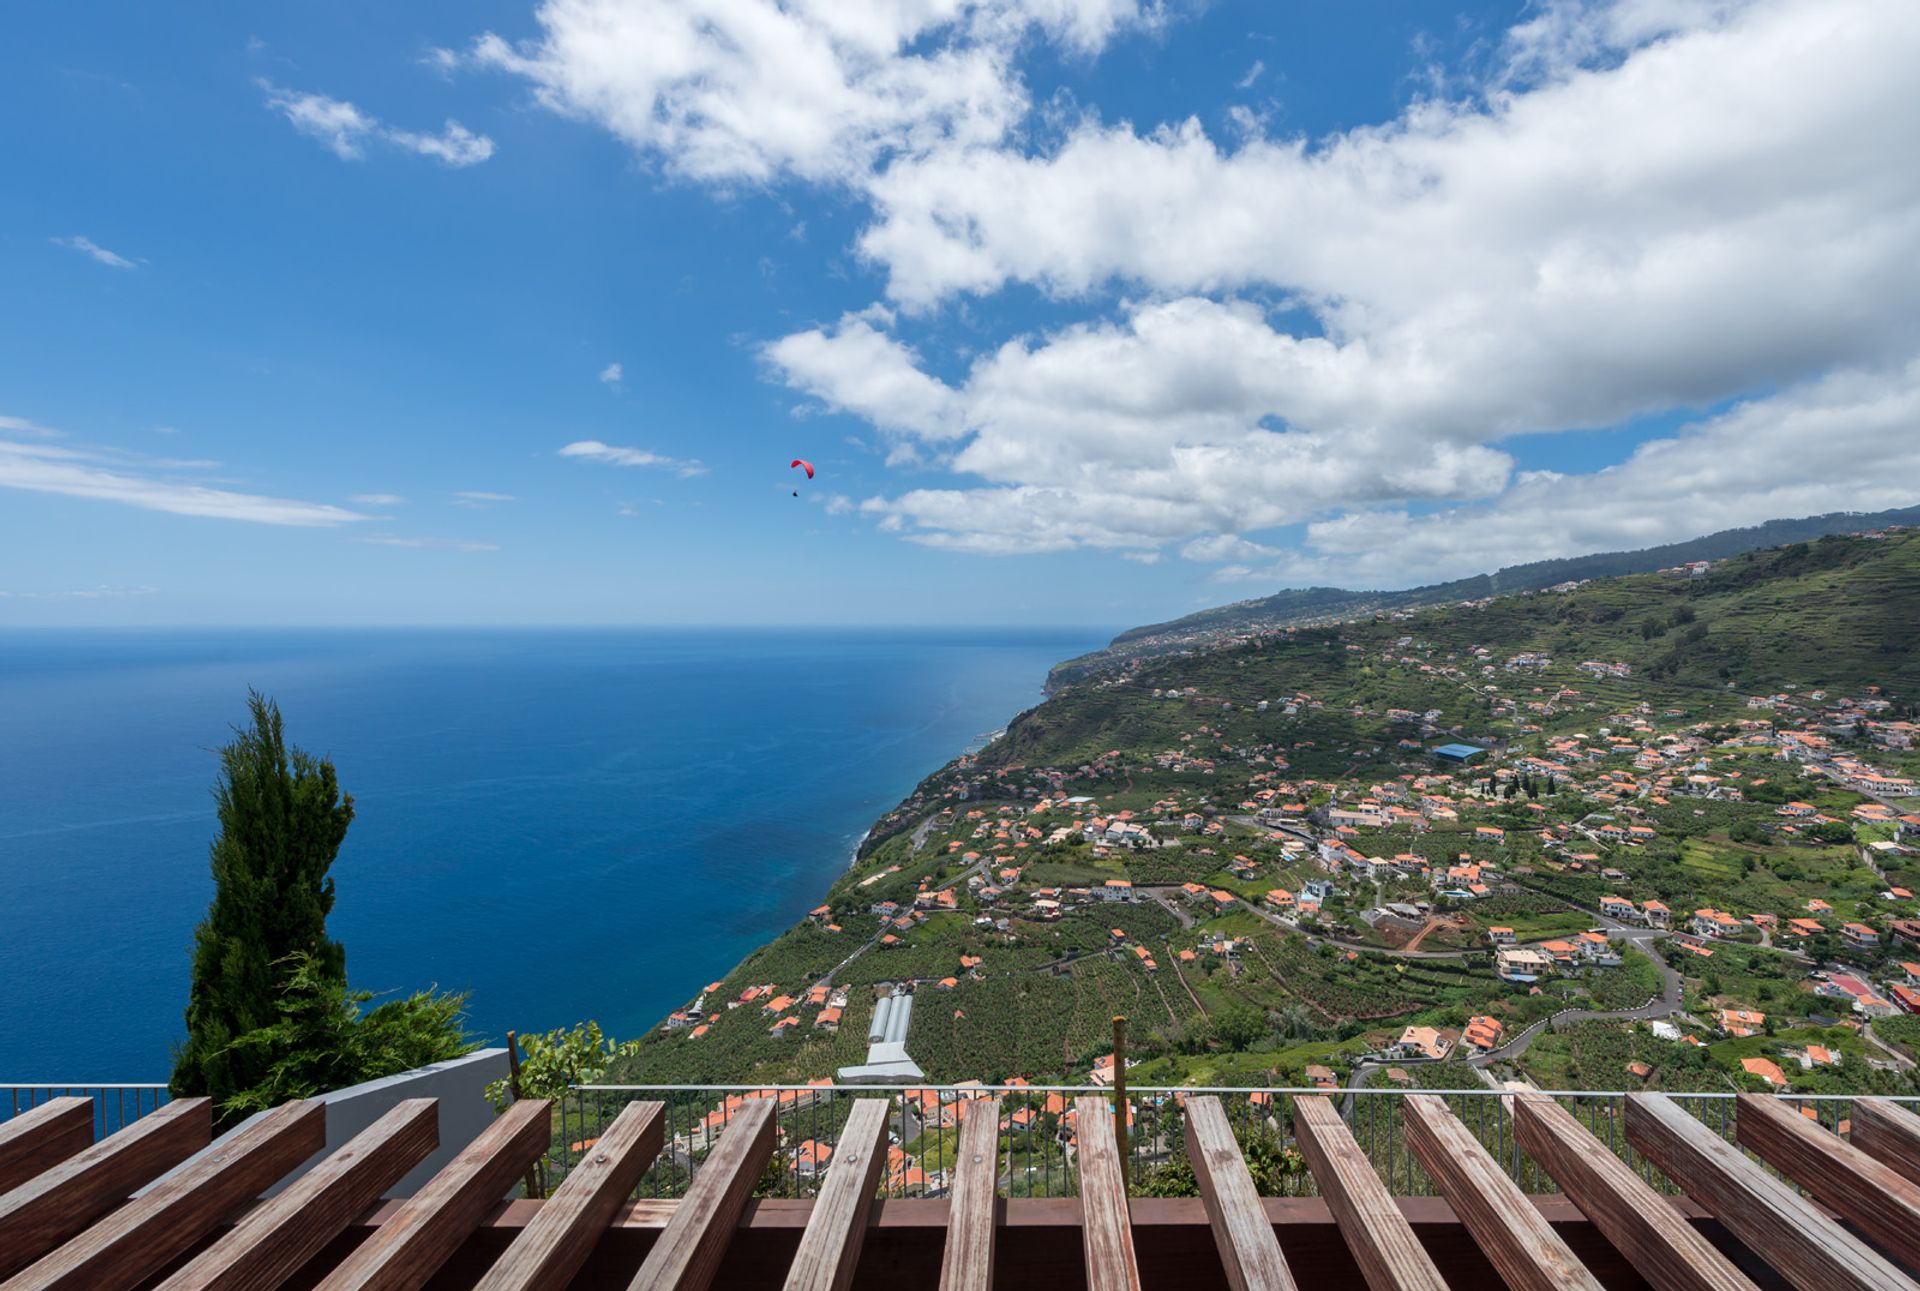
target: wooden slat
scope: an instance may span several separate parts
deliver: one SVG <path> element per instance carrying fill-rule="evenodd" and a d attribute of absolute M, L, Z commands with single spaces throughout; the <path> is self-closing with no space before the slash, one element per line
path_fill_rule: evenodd
<path fill-rule="evenodd" d="M 511 1106 L 321 1282 L 317 1291 L 411 1291 L 423 1285 L 487 1216 L 551 1142 L 551 1110 L 547 1100 L 521 1100 Z"/>
<path fill-rule="evenodd" d="M 758 1183 L 772 1153 L 776 1140 L 775 1100 L 770 1098 L 748 1099 L 732 1116 L 720 1137 L 719 1144 L 700 1167 L 664 1232 L 630 1283 L 630 1291 L 703 1291 L 711 1284 L 745 1203 Z"/>
<path fill-rule="evenodd" d="M 1538 1093 L 1521 1095 L 1513 1102 L 1514 1137 L 1657 1291 L 1754 1291 L 1753 1283 L 1620 1158 L 1586 1131 L 1566 1108 L 1550 1097 Z"/>
<path fill-rule="evenodd" d="M 1295 1291 L 1295 1285 L 1221 1103 L 1215 1096 L 1192 1096 L 1187 1099 L 1185 1115 L 1185 1145 L 1231 1291 Z"/>
<path fill-rule="evenodd" d="M 325 1146 L 325 1109 L 318 1102 L 295 1102 L 274 1109 L 229 1140 L 204 1153 L 5 1283 L 1 1291 L 111 1291 L 138 1286 L 184 1253 L 228 1217 Z"/>
<path fill-rule="evenodd" d="M 211 1141 L 211 1111 L 209 1099 L 199 1098 L 174 1101 L 0 1196 L 0 1277 L 7 1277 L 85 1229 L 92 1221 L 124 1202 L 132 1191 L 185 1159 Z"/>
<path fill-rule="evenodd" d="M 949 1223 L 943 1252 L 940 1291 L 986 1291 L 992 1284 L 997 1240 L 996 1201 L 1000 1160 L 998 1127 L 1001 1105 L 998 1100 L 966 1102 L 962 1118 L 955 1173 L 949 1192 Z"/>
<path fill-rule="evenodd" d="M 1340 1233 L 1372 1291 L 1448 1291 L 1444 1280 L 1362 1149 L 1358 1145 L 1330 1100 L 1324 1097 L 1294 1097 L 1294 1135 L 1320 1192 L 1335 1217 Z"/>
<path fill-rule="evenodd" d="M 1411 1095 L 1403 1101 L 1405 1136 L 1409 1147 L 1512 1291 L 1599 1291 L 1601 1285 L 1579 1261 L 1524 1194 L 1436 1095 Z"/>
<path fill-rule="evenodd" d="M 1915 1182 L 1920 1182 L 1920 1115 L 1880 1097 L 1854 1100 L 1851 1121 L 1850 1141 L 1852 1145 Z"/>
<path fill-rule="evenodd" d="M 400 1102 L 276 1196 L 254 1208 L 225 1235 L 160 1284 L 159 1291 L 264 1291 L 279 1286 L 433 1151 L 438 1146 L 438 1102 L 425 1097 Z"/>
<path fill-rule="evenodd" d="M 1094 1094 L 1076 1099 L 1076 1127 L 1083 1225 L 1083 1243 L 1088 1291 L 1139 1291 L 1140 1281 L 1124 1175 L 1113 1126 L 1113 1110 L 1105 1099 Z"/>
<path fill-rule="evenodd" d="M 839 1135 L 836 1150 L 785 1283 L 785 1291 L 847 1291 L 854 1274 L 881 1172 L 886 1160 L 888 1099 L 858 1099 Z"/>
<path fill-rule="evenodd" d="M 624 1198 L 631 1193 L 661 1150 L 664 1128 L 664 1103 L 637 1102 L 628 1104 L 600 1136 L 591 1151 L 574 1167 L 524 1230 L 478 1284 L 478 1291 L 557 1291 L 568 1284 L 590 1253 Z"/>
<path fill-rule="evenodd" d="M 1773 1097 L 1748 1093 L 1738 1096 L 1735 1138 L 1907 1265 L 1920 1268 L 1920 1186 Z"/>
<path fill-rule="evenodd" d="M 93 1138 L 93 1106 L 91 1098 L 66 1096 L 48 1100 L 0 1124 L 0 1194 L 88 1148 Z"/>
<path fill-rule="evenodd" d="M 1723 1226 L 1769 1263 L 1780 1276 L 1803 1291 L 1912 1291 L 1913 1284 L 1878 1254 L 1829 1219 L 1792 1188 L 1776 1180 L 1732 1145 L 1662 1094 L 1630 1094 L 1625 1119 L 1628 1142 L 1717 1217 Z"/>

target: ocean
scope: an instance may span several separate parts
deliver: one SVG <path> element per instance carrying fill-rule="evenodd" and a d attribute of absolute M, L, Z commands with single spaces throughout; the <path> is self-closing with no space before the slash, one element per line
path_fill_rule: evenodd
<path fill-rule="evenodd" d="M 470 1027 L 483 1041 L 595 1019 L 620 1038 L 639 1034 L 817 903 L 869 824 L 933 770 L 1039 700 L 1049 665 L 1104 643 L 1096 631 L 187 630 L 164 632 L 33 631 L 0 634 L 0 1082 L 164 1080 L 183 1022 L 193 929 L 209 902 L 215 756 L 254 686 L 279 701 L 293 743 L 333 760 L 358 813 L 332 873 L 339 891 L 329 931 L 346 946 L 351 984 L 384 993 L 430 986 L 471 992 Z"/>

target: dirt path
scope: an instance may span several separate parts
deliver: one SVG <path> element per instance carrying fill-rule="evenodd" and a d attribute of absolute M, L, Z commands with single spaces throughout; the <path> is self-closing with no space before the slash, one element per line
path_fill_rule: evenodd
<path fill-rule="evenodd" d="M 1208 1012 L 1184 977 L 1179 966 L 1179 961 L 1170 943 L 1168 947 L 1169 960 L 1174 969 L 1174 973 L 1196 1008 L 1203 1017 L 1210 1017 Z"/>
<path fill-rule="evenodd" d="M 1431 933 L 1443 928 L 1454 926 L 1451 920 L 1429 917 L 1423 927 L 1404 945 L 1400 949 L 1405 952 L 1411 952 L 1418 951 L 1422 942 Z"/>

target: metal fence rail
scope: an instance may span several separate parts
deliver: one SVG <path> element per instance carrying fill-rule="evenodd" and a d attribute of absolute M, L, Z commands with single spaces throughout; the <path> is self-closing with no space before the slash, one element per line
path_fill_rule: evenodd
<path fill-rule="evenodd" d="M 744 1098 L 762 1096 L 779 1099 L 779 1145 L 761 1187 L 761 1196 L 814 1196 L 854 1099 L 885 1097 L 891 1102 L 885 1196 L 943 1196 L 953 1168 L 960 1108 L 972 1099 L 1000 1098 L 1004 1151 L 1002 1187 L 1008 1196 L 1069 1196 L 1078 1190 L 1071 1111 L 1081 1095 L 1098 1095 L 1112 1114 L 1113 1091 L 1099 1086 L 890 1086 L 587 1085 L 575 1087 L 557 1106 L 550 1174 L 565 1175 L 624 1106 L 636 1100 L 665 1103 L 666 1147 L 636 1191 L 643 1198 L 680 1195 Z M 1515 1142 L 1502 1088 L 1317 1090 L 1296 1088 L 1130 1087 L 1129 1177 L 1136 1196 L 1179 1190 L 1183 1187 L 1183 1095 L 1219 1095 L 1265 1195 L 1313 1195 L 1317 1189 L 1294 1148 L 1290 1131 L 1293 1097 L 1319 1095 L 1331 1098 L 1392 1194 L 1431 1195 L 1435 1186 L 1408 1150 L 1401 1129 L 1402 1100 L 1410 1094 L 1438 1094 L 1516 1182 L 1529 1193 L 1556 1193 L 1557 1187 Z M 1592 1133 L 1657 1188 L 1674 1191 L 1668 1181 L 1625 1142 L 1623 1092 L 1545 1091 L 1561 1101 Z M 1674 1093 L 1670 1097 L 1730 1141 L 1734 1135 L 1734 1093 Z M 1845 1132 L 1854 1096 L 1777 1095 L 1806 1110 L 1822 1125 Z M 1893 1099 L 1920 1111 L 1920 1097 Z"/>
<path fill-rule="evenodd" d="M 120 1130 L 172 1100 L 167 1085 L 150 1083 L 56 1084 L 0 1084 L 0 1124 L 55 1098 L 67 1096 L 89 1097 L 93 1100 L 95 1141 Z"/>

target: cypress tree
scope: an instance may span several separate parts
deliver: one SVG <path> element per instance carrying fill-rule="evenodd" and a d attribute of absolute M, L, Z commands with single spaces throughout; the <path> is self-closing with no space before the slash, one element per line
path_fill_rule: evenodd
<path fill-rule="evenodd" d="M 345 983 L 345 950 L 326 936 L 325 921 L 336 896 L 328 871 L 353 819 L 352 797 L 341 795 L 332 763 L 287 746 L 278 706 L 257 692 L 249 691 L 250 727 L 234 727 L 234 739 L 220 751 L 220 774 L 214 790 L 221 830 L 210 850 L 215 893 L 207 915 L 196 930 L 190 995 L 186 1011 L 187 1041 L 177 1050 L 170 1088 L 175 1097 L 210 1095 L 217 1106 L 266 1079 L 275 1055 L 256 1048 L 234 1049 L 233 1040 L 279 1021 L 278 1002 L 297 966 L 303 963 L 318 980 Z"/>

